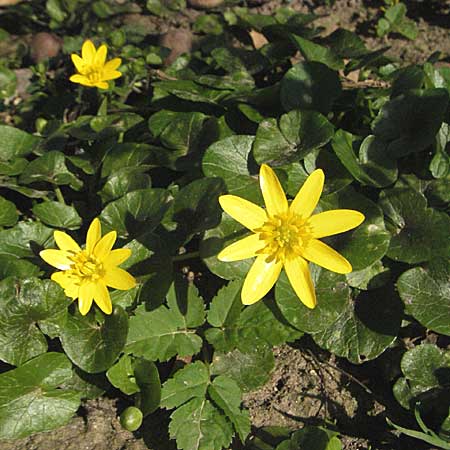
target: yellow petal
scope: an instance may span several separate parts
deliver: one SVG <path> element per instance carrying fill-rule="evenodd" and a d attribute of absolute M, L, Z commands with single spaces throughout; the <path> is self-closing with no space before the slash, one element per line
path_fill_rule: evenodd
<path fill-rule="evenodd" d="M 305 219 L 311 216 L 312 213 L 316 207 L 322 193 L 324 182 L 324 174 L 321 169 L 317 169 L 309 175 L 305 182 L 297 194 L 290 206 L 290 211 L 300 216 Z"/>
<path fill-rule="evenodd" d="M 54 238 L 57 245 L 61 250 L 77 253 L 81 251 L 81 249 L 78 244 L 74 241 L 74 239 L 67 234 L 63 232 L 59 231 L 55 231 L 54 234 Z"/>
<path fill-rule="evenodd" d="M 279 276 L 282 266 L 281 261 L 277 262 L 273 259 L 270 263 L 266 263 L 267 255 L 259 255 L 256 259 L 247 275 L 243 285 L 241 295 L 242 303 L 246 305 L 252 304 L 263 298 L 268 293 L 275 283 Z"/>
<path fill-rule="evenodd" d="M 311 228 L 312 237 L 319 238 L 329 236 L 344 232 L 359 226 L 363 222 L 365 218 L 363 214 L 354 210 L 340 209 L 338 210 L 334 210 L 326 211 L 310 217 L 307 223 Z"/>
<path fill-rule="evenodd" d="M 61 250 L 53 249 L 47 249 L 40 252 L 40 257 L 46 262 L 52 266 L 57 268 L 61 270 L 67 270 L 71 268 L 73 261 L 69 259 L 70 253 Z"/>
<path fill-rule="evenodd" d="M 98 218 L 95 218 L 91 223 L 88 230 L 86 238 L 86 250 L 89 255 L 93 252 L 95 246 L 101 238 L 101 224 Z"/>
<path fill-rule="evenodd" d="M 88 86 L 92 87 L 92 83 L 88 78 L 83 75 L 79 74 L 74 74 L 76 75 L 73 75 L 69 78 L 71 82 L 72 82 L 84 85 L 84 86 Z"/>
<path fill-rule="evenodd" d="M 94 296 L 96 283 L 91 282 L 86 282 L 81 285 L 79 289 L 78 305 L 81 315 L 86 315 L 89 311 L 91 307 Z"/>
<path fill-rule="evenodd" d="M 317 304 L 314 285 L 312 281 L 307 261 L 300 257 L 295 258 L 290 258 L 285 261 L 284 267 L 289 280 L 295 292 L 301 301 L 309 308 L 314 308 Z"/>
<path fill-rule="evenodd" d="M 258 251 L 264 248 L 265 244 L 263 240 L 259 239 L 259 234 L 253 234 L 231 244 L 225 248 L 219 253 L 217 257 L 220 261 L 229 262 L 233 261 L 237 261 L 249 258 L 256 256 Z"/>
<path fill-rule="evenodd" d="M 98 88 L 103 89 L 107 89 L 109 88 L 109 84 L 105 81 L 99 81 L 93 84 L 93 85 Z"/>
<path fill-rule="evenodd" d="M 136 281 L 134 277 L 126 271 L 118 267 L 114 267 L 107 270 L 103 278 L 104 283 L 108 286 L 114 288 L 114 289 L 125 290 L 131 289 L 136 286 Z"/>
<path fill-rule="evenodd" d="M 89 65 L 93 64 L 96 53 L 96 49 L 94 45 L 91 40 L 87 40 L 83 43 L 82 50 L 82 60 L 83 58 L 85 65 Z"/>
<path fill-rule="evenodd" d="M 107 46 L 103 43 L 98 49 L 95 55 L 94 60 L 94 64 L 99 67 L 103 67 L 105 63 L 107 54 Z"/>
<path fill-rule="evenodd" d="M 117 71 L 103 71 L 102 74 L 102 79 L 105 80 L 111 80 L 116 79 L 122 76 L 121 72 Z"/>
<path fill-rule="evenodd" d="M 302 250 L 302 257 L 331 271 L 343 274 L 349 273 L 353 270 L 351 264 L 341 255 L 333 249 L 321 241 L 312 238 Z"/>
<path fill-rule="evenodd" d="M 223 195 L 219 197 L 219 202 L 223 210 L 234 219 L 250 230 L 261 227 L 267 219 L 266 213 L 263 209 L 251 202 L 237 196 L 231 195 Z"/>
<path fill-rule="evenodd" d="M 116 231 L 111 231 L 101 238 L 97 243 L 93 251 L 94 255 L 102 261 L 107 258 L 115 242 L 117 235 Z"/>
<path fill-rule="evenodd" d="M 94 292 L 94 301 L 105 314 L 111 314 L 112 310 L 112 305 L 109 293 L 104 283 L 97 282 L 99 283 L 95 283 Z"/>
<path fill-rule="evenodd" d="M 116 69 L 120 66 L 122 62 L 121 58 L 113 58 L 113 59 L 107 62 L 106 63 L 104 66 L 104 71 L 107 72 L 111 72 L 116 71 Z"/>
<path fill-rule="evenodd" d="M 263 164 L 260 169 L 260 186 L 265 203 L 268 215 L 272 216 L 285 213 L 288 209 L 288 203 L 282 187 L 274 171 L 270 167 L 265 164 Z"/>
<path fill-rule="evenodd" d="M 75 54 L 71 54 L 71 58 L 73 63 L 74 64 L 76 69 L 80 74 L 84 74 L 86 66 L 84 61 L 83 60 L 79 55 Z"/>
<path fill-rule="evenodd" d="M 118 266 L 126 260 L 131 256 L 131 250 L 127 248 L 124 248 L 120 249 L 116 249 L 111 251 L 107 257 L 103 262 L 105 266 L 112 267 Z"/>
<path fill-rule="evenodd" d="M 67 275 L 67 271 L 62 271 L 58 272 L 54 272 L 51 276 L 51 279 L 57 283 L 64 289 L 69 288 L 67 287 L 72 286 L 73 282 L 73 279 L 69 276 Z"/>

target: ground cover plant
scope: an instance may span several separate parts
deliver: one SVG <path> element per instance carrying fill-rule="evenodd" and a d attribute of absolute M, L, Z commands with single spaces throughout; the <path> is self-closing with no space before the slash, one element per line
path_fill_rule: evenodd
<path fill-rule="evenodd" d="M 151 419 L 166 412 L 168 432 L 176 447 L 183 450 L 228 448 L 333 450 L 342 448 L 340 425 L 326 420 L 295 430 L 266 429 L 260 437 L 241 398 L 268 382 L 275 365 L 273 348 L 304 342 L 353 366 L 383 365 L 385 395 L 393 400 L 382 415 L 384 434 L 367 448 L 394 448 L 402 433 L 415 448 L 450 448 L 450 222 L 449 213 L 450 69 L 438 51 L 421 64 L 405 65 L 385 56 L 387 48 L 369 49 L 356 33 L 340 28 L 326 34 L 316 21 L 320 18 L 282 5 L 270 16 L 235 3 L 195 18 L 196 42 L 190 52 L 178 53 L 161 45 L 147 22 L 135 22 L 136 16 L 167 19 L 186 6 L 183 2 L 51 0 L 13 4 L 0 14 L 0 90 L 2 123 L 0 134 L 0 440 L 14 440 L 57 428 L 70 421 L 88 398 L 115 397 L 122 427 L 137 433 L 151 432 Z M 29 41 L 28 33 L 39 33 L 42 45 Z"/>

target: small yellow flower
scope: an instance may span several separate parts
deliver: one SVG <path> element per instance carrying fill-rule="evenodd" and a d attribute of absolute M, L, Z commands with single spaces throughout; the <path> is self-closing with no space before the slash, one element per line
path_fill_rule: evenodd
<path fill-rule="evenodd" d="M 121 290 L 127 290 L 133 288 L 136 284 L 135 278 L 127 272 L 117 266 L 125 261 L 131 254 L 131 250 L 126 248 L 112 250 L 117 234 L 114 230 L 101 237 L 101 223 L 97 218 L 92 221 L 87 233 L 85 249 L 81 249 L 77 243 L 66 233 L 59 231 L 54 231 L 54 238 L 60 250 L 54 249 L 47 249 L 40 252 L 41 258 L 49 264 L 61 270 L 52 274 L 51 279 L 56 282 L 64 289 L 67 296 L 78 300 L 80 313 L 85 316 L 90 309 L 93 300 L 105 314 L 112 314 L 112 305 L 107 286 Z"/>
<path fill-rule="evenodd" d="M 266 208 L 265 210 L 255 204 L 236 196 L 226 195 L 219 197 L 220 204 L 224 211 L 254 233 L 228 246 L 219 253 L 218 259 L 226 262 L 237 261 L 257 256 L 247 275 L 242 288 L 241 297 L 243 304 L 248 305 L 255 303 L 266 295 L 276 282 L 283 267 L 296 294 L 307 307 L 314 308 L 317 302 L 307 260 L 338 273 L 348 273 L 352 271 L 351 264 L 341 255 L 318 239 L 347 231 L 356 227 L 364 221 L 364 215 L 358 211 L 343 209 L 326 211 L 312 216 L 322 192 L 324 181 L 324 172 L 318 168 L 307 179 L 290 205 L 275 173 L 269 166 L 262 164 L 260 171 L 260 185 Z"/>
<path fill-rule="evenodd" d="M 71 54 L 72 61 L 76 68 L 78 73 L 71 76 L 69 81 L 91 87 L 97 87 L 103 89 L 107 89 L 108 85 L 107 81 L 115 79 L 120 77 L 122 73 L 117 70 L 121 63 L 121 58 L 114 58 L 106 63 L 107 47 L 104 43 L 97 50 L 91 40 L 87 40 L 83 43 L 82 50 L 82 56 L 75 54 Z"/>

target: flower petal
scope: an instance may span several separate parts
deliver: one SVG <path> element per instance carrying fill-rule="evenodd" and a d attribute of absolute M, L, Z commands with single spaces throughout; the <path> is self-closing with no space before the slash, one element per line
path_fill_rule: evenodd
<path fill-rule="evenodd" d="M 131 289 L 136 286 L 136 281 L 134 277 L 126 271 L 118 267 L 114 267 L 107 270 L 103 278 L 103 280 L 106 285 L 115 289 L 123 290 L 127 290 Z"/>
<path fill-rule="evenodd" d="M 113 80 L 118 78 L 122 76 L 122 73 L 118 71 L 103 71 L 102 74 L 102 79 L 105 80 Z"/>
<path fill-rule="evenodd" d="M 93 252 L 95 246 L 101 238 L 101 224 L 98 218 L 95 218 L 91 223 L 88 230 L 86 238 L 86 250 L 89 255 Z"/>
<path fill-rule="evenodd" d="M 79 55 L 75 54 L 71 54 L 71 59 L 76 69 L 80 74 L 84 74 L 85 72 L 86 65 L 82 58 Z"/>
<path fill-rule="evenodd" d="M 85 76 L 80 74 L 77 74 L 73 75 L 68 79 L 72 82 L 80 84 L 86 86 L 92 87 L 92 82 Z"/>
<path fill-rule="evenodd" d="M 114 267 L 119 265 L 129 258 L 131 255 L 131 250 L 127 248 L 123 248 L 121 249 L 116 249 L 111 251 L 107 257 L 103 262 L 104 265 L 108 267 Z"/>
<path fill-rule="evenodd" d="M 105 64 L 106 59 L 107 55 L 107 46 L 103 43 L 98 49 L 96 52 L 94 59 L 94 64 L 99 67 L 103 67 Z"/>
<path fill-rule="evenodd" d="M 69 258 L 70 254 L 66 251 L 59 250 L 55 249 L 45 249 L 40 252 L 40 257 L 46 262 L 52 266 L 57 268 L 61 270 L 67 270 L 71 268 L 73 261 Z"/>
<path fill-rule="evenodd" d="M 57 245 L 61 250 L 66 251 L 70 251 L 76 253 L 80 252 L 82 250 L 72 237 L 65 233 L 65 232 L 58 231 L 58 230 L 54 232 L 54 238 Z"/>
<path fill-rule="evenodd" d="M 107 89 L 109 88 L 109 84 L 105 81 L 99 81 L 93 84 L 93 85 L 98 88 L 103 89 Z"/>
<path fill-rule="evenodd" d="M 256 302 L 265 296 L 273 286 L 278 278 L 282 268 L 282 262 L 280 261 L 273 260 L 269 263 L 266 263 L 267 255 L 259 255 L 256 259 L 247 275 L 243 285 L 241 295 L 242 303 L 245 305 L 250 305 Z"/>
<path fill-rule="evenodd" d="M 324 182 L 324 174 L 321 169 L 317 169 L 309 175 L 305 182 L 297 194 L 290 206 L 290 211 L 300 216 L 305 219 L 311 216 L 312 213 L 316 207 L 322 193 Z"/>
<path fill-rule="evenodd" d="M 274 171 L 266 164 L 262 164 L 260 171 L 260 186 L 265 203 L 268 215 L 272 216 L 285 213 L 288 209 L 288 203 L 282 187 Z"/>
<path fill-rule="evenodd" d="M 284 267 L 289 280 L 296 294 L 305 306 L 312 309 L 316 306 L 317 302 L 315 292 L 315 288 L 313 283 L 311 277 L 307 261 L 300 257 L 286 259 Z"/>
<path fill-rule="evenodd" d="M 121 58 L 113 58 L 113 59 L 105 63 L 104 68 L 104 72 L 109 72 L 116 71 L 116 69 L 120 66 L 122 62 Z"/>
<path fill-rule="evenodd" d="M 91 307 L 94 296 L 96 283 L 90 282 L 86 282 L 81 285 L 79 289 L 78 305 L 81 315 L 86 315 L 89 311 Z"/>
<path fill-rule="evenodd" d="M 94 61 L 94 60 L 96 53 L 96 49 L 94 45 L 91 40 L 87 40 L 83 43 L 82 50 L 82 60 L 83 58 L 85 64 L 87 65 L 91 65 Z"/>
<path fill-rule="evenodd" d="M 97 243 L 93 251 L 94 255 L 102 261 L 107 258 L 115 242 L 117 235 L 116 231 L 111 231 L 101 238 Z"/>
<path fill-rule="evenodd" d="M 253 234 L 237 241 L 229 245 L 220 252 L 217 257 L 221 261 L 228 262 L 241 260 L 253 257 L 257 255 L 257 251 L 265 247 L 265 242 L 259 238 L 259 233 Z"/>
<path fill-rule="evenodd" d="M 94 301 L 105 314 L 111 314 L 112 310 L 112 305 L 109 293 L 104 283 L 99 282 L 94 284 Z"/>
<path fill-rule="evenodd" d="M 55 281 L 57 283 L 64 289 L 73 284 L 73 280 L 69 275 L 68 277 L 67 271 L 62 271 L 58 272 L 54 272 L 51 276 L 51 280 Z"/>
<path fill-rule="evenodd" d="M 363 222 L 365 218 L 363 214 L 354 210 L 341 209 L 335 210 L 326 211 L 310 217 L 307 223 L 311 228 L 312 237 L 319 238 L 329 236 L 344 232 L 352 229 L 358 226 Z"/>
<path fill-rule="evenodd" d="M 223 195 L 219 197 L 219 202 L 223 210 L 232 217 L 232 218 L 251 230 L 261 227 L 267 219 L 267 214 L 263 209 L 255 204 L 240 197 L 232 195 Z"/>
<path fill-rule="evenodd" d="M 351 264 L 341 255 L 333 249 L 324 243 L 316 239 L 311 239 L 302 250 L 302 257 L 331 271 L 343 274 L 349 273 L 353 270 Z"/>

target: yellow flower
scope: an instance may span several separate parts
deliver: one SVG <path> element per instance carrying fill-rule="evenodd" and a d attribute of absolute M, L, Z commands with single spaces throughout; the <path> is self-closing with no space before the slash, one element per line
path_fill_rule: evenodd
<path fill-rule="evenodd" d="M 266 208 L 265 210 L 255 204 L 236 196 L 226 195 L 219 197 L 220 206 L 227 213 L 254 233 L 228 246 L 219 253 L 218 259 L 227 262 L 241 260 L 257 256 L 245 279 L 241 294 L 242 304 L 249 305 L 255 303 L 266 295 L 276 282 L 283 267 L 296 294 L 307 307 L 312 308 L 316 306 L 316 296 L 307 261 L 312 262 L 337 273 L 348 273 L 352 271 L 351 264 L 341 255 L 318 239 L 324 237 L 334 235 L 355 228 L 363 222 L 365 216 L 358 211 L 343 209 L 326 211 L 312 216 L 322 192 L 324 181 L 324 172 L 318 168 L 307 179 L 290 205 L 275 173 L 269 166 L 262 164 L 260 171 L 260 185 Z"/>
<path fill-rule="evenodd" d="M 54 249 L 47 249 L 40 252 L 40 257 L 49 264 L 61 270 L 52 274 L 51 279 L 56 282 L 64 289 L 67 296 L 78 300 L 80 313 L 85 316 L 90 309 L 93 300 L 105 314 L 112 314 L 112 305 L 107 286 L 121 290 L 127 290 L 132 288 L 136 285 L 136 281 L 132 275 L 117 266 L 125 261 L 131 254 L 131 250 L 126 248 L 112 250 L 117 234 L 114 230 L 101 237 L 101 223 L 97 218 L 92 221 L 87 233 L 85 249 L 81 249 L 77 243 L 66 233 L 59 231 L 54 231 L 54 238 L 60 250 Z"/>
<path fill-rule="evenodd" d="M 122 73 L 117 70 L 121 63 L 121 58 L 114 58 L 106 63 L 107 47 L 104 43 L 97 50 L 91 40 L 87 40 L 83 43 L 82 50 L 82 56 L 75 54 L 71 54 L 72 61 L 76 68 L 78 73 L 71 76 L 69 81 L 91 87 L 97 87 L 103 89 L 107 89 L 108 85 L 107 81 L 115 79 L 120 77 Z"/>

